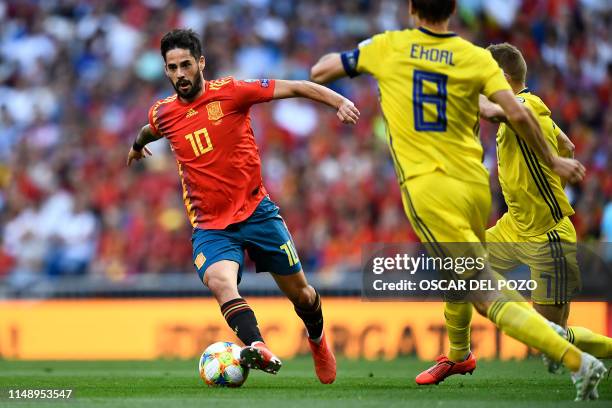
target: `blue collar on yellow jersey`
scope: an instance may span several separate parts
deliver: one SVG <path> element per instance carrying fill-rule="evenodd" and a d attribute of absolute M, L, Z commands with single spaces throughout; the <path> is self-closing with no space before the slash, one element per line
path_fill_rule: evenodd
<path fill-rule="evenodd" d="M 519 92 L 517 93 L 520 94 L 525 93 L 529 93 L 530 91 L 531 90 L 527 87 L 525 88 Z"/>
<path fill-rule="evenodd" d="M 418 31 L 419 30 L 424 33 L 435 37 L 445 38 L 448 37 L 453 37 L 457 35 L 456 33 L 452 32 L 443 33 L 439 33 L 433 32 L 423 27 L 418 27 Z"/>

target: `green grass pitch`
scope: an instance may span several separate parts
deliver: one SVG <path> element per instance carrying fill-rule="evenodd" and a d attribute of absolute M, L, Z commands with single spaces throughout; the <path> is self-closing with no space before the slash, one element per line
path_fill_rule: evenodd
<path fill-rule="evenodd" d="M 342 359 L 338 361 L 338 376 L 334 385 L 322 385 L 316 380 L 310 358 L 305 357 L 286 361 L 278 376 L 252 371 L 245 385 L 238 389 L 207 388 L 197 374 L 197 361 L 107 362 L 24 362 L 0 361 L 0 406 L 29 407 L 141 407 L 145 406 L 186 408 L 207 406 L 224 407 L 334 407 L 454 407 L 545 407 L 576 406 L 572 400 L 575 393 L 568 374 L 558 375 L 548 374 L 539 359 L 518 362 L 480 361 L 473 376 L 452 376 L 439 386 L 419 387 L 414 382 L 414 376 L 430 364 L 414 359 L 400 359 L 392 361 L 353 361 Z M 8 400 L 8 389 L 74 389 L 73 397 L 65 402 L 44 400 Z M 612 407 L 612 379 L 604 379 L 599 386 L 600 400 L 588 405 L 592 407 Z"/>

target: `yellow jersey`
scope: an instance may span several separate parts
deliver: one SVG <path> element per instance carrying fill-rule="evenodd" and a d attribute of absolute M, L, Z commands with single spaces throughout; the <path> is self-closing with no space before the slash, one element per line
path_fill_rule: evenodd
<path fill-rule="evenodd" d="M 502 123 L 497 132 L 497 149 L 499 178 L 505 200 L 508 207 L 510 225 L 523 236 L 533 236 L 545 233 L 556 225 L 566 216 L 572 215 L 574 212 L 565 194 L 561 178 L 542 162 L 528 146 L 514 131 L 510 126 Z M 548 142 L 555 153 L 559 154 L 557 138 L 560 131 L 551 118 L 551 112 L 539 97 L 524 89 L 517 96 L 518 101 L 526 106 L 536 117 Z"/>
<path fill-rule="evenodd" d="M 489 52 L 452 33 L 435 33 L 422 27 L 400 31 L 390 31 L 376 35 L 360 44 L 349 58 L 343 55 L 343 65 L 351 77 L 350 62 L 354 61 L 354 73 L 370 73 L 378 82 L 381 106 L 387 125 L 387 139 L 401 184 L 407 179 L 432 172 L 439 171 L 463 181 L 488 184 L 488 172 L 482 162 L 483 150 L 479 136 L 479 93 L 488 96 L 502 90 L 511 90 L 500 68 Z"/>

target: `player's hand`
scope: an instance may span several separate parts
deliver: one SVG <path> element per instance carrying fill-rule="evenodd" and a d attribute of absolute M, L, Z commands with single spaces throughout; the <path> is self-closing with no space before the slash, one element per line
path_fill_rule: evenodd
<path fill-rule="evenodd" d="M 145 145 L 141 151 L 137 151 L 132 148 L 131 147 L 128 156 L 127 161 L 127 165 L 130 166 L 133 161 L 138 161 L 142 159 L 146 158 L 147 155 L 151 157 L 152 153 Z"/>
<path fill-rule="evenodd" d="M 356 124 L 359 118 L 360 112 L 355 106 L 353 102 L 345 98 L 343 100 L 338 108 L 337 115 L 342 122 L 346 124 Z"/>
<path fill-rule="evenodd" d="M 567 136 L 565 133 L 561 132 L 557 137 L 559 152 L 562 157 L 574 158 L 575 146 Z"/>
<path fill-rule="evenodd" d="M 559 157 L 554 157 L 554 160 L 552 168 L 554 172 L 558 174 L 561 178 L 570 182 L 571 183 L 575 183 L 579 182 L 584 178 L 586 171 L 583 165 L 578 161 L 574 159 Z"/>

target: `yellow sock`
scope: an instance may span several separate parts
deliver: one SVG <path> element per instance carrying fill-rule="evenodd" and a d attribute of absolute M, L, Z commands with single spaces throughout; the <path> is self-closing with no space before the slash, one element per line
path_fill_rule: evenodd
<path fill-rule="evenodd" d="M 487 312 L 488 318 L 492 321 L 503 331 L 510 336 L 529 346 L 537 349 L 557 361 L 562 361 L 567 368 L 572 371 L 578 371 L 580 367 L 581 357 L 581 351 L 557 334 L 547 323 L 545 319 L 534 310 L 520 305 L 514 302 L 497 301 L 492 303 Z"/>
<path fill-rule="evenodd" d="M 612 358 L 612 338 L 596 333 L 595 333 L 588 329 L 583 327 L 572 326 L 567 328 L 567 335 L 569 342 L 573 344 L 581 350 L 593 355 L 598 358 Z"/>
<path fill-rule="evenodd" d="M 582 352 L 571 344 L 572 348 L 568 349 L 564 355 L 561 361 L 565 367 L 567 367 L 570 371 L 575 372 L 579 371 L 581 366 L 582 356 Z"/>
<path fill-rule="evenodd" d="M 472 311 L 473 307 L 471 303 L 450 302 L 446 302 L 444 313 L 446 326 L 450 344 L 450 349 L 448 357 L 450 360 L 456 362 L 463 361 L 470 350 L 470 325 L 472 317 Z"/>

